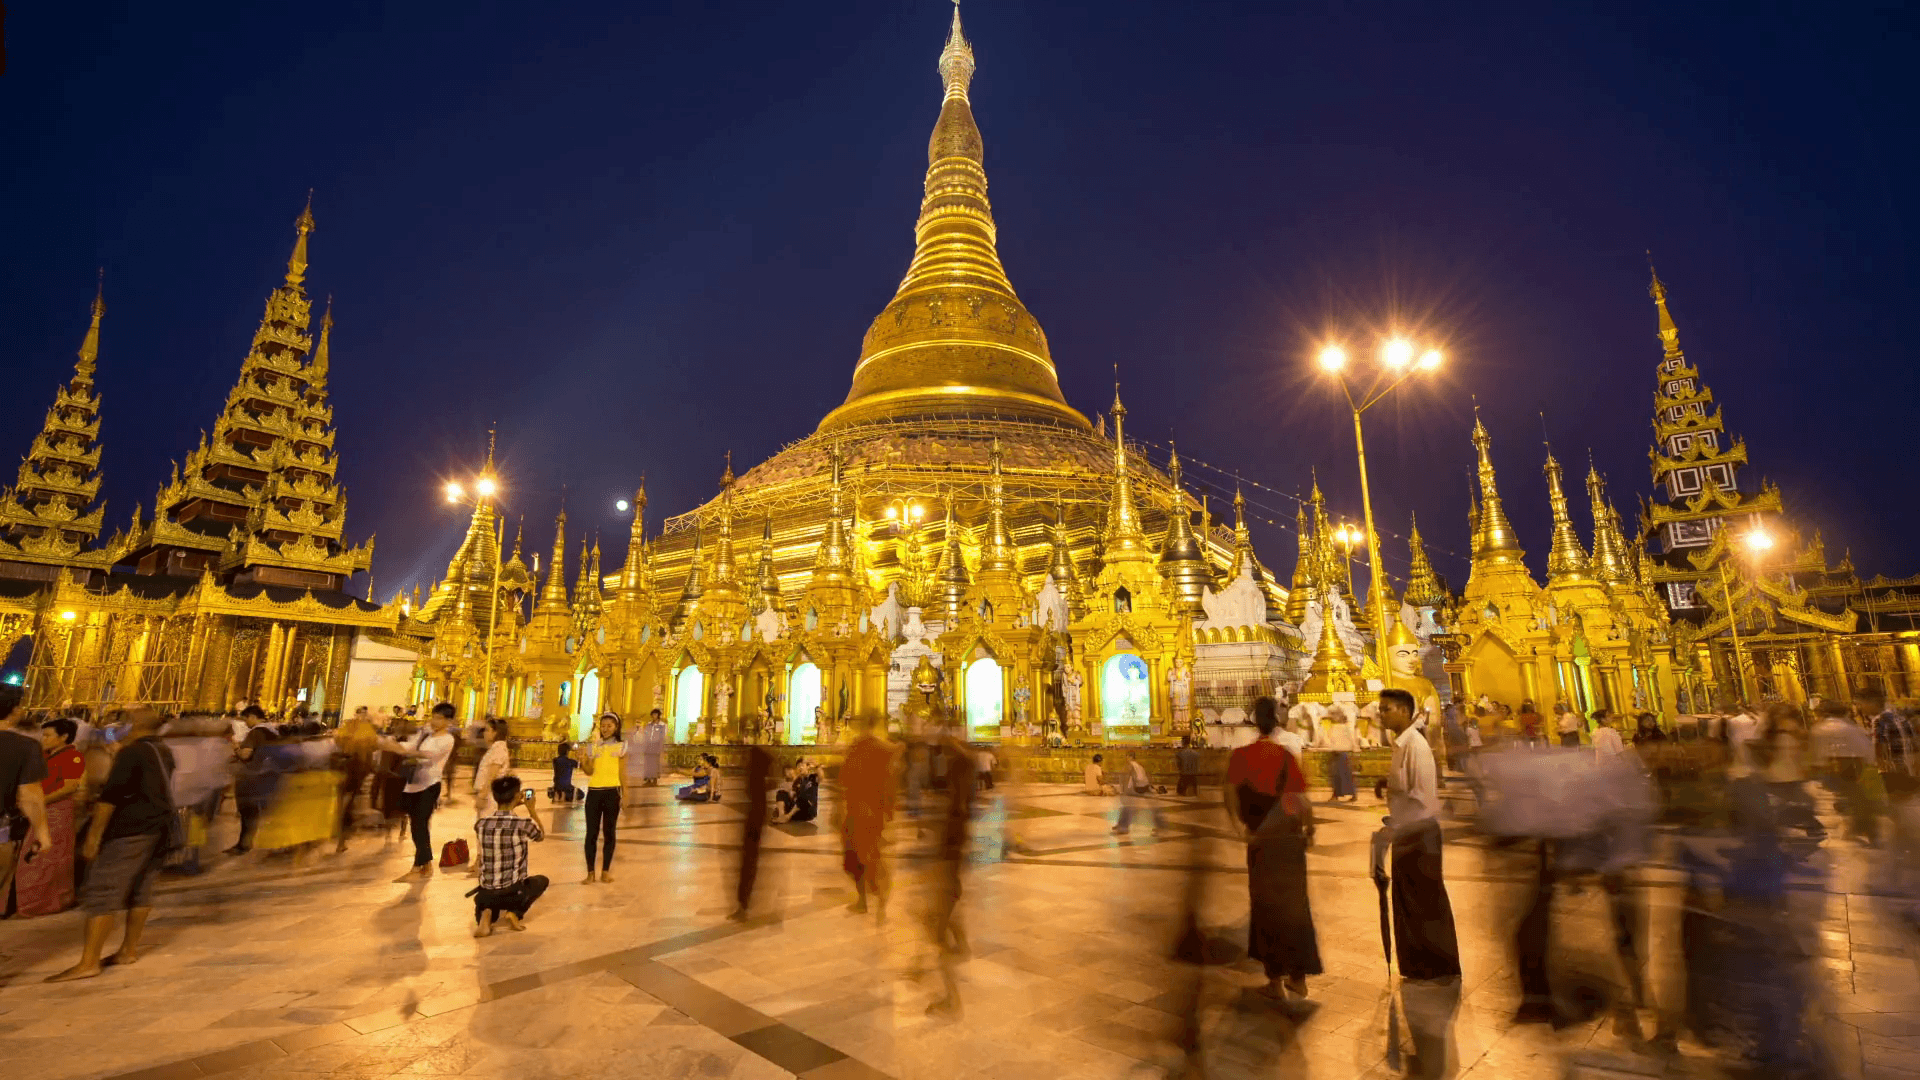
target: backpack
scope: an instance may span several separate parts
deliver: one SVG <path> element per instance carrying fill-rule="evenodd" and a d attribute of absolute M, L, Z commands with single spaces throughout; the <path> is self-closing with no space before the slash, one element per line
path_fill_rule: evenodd
<path fill-rule="evenodd" d="M 439 863 L 442 869 L 466 865 L 470 860 L 470 850 L 467 841 L 463 838 L 447 841 L 443 846 Z"/>

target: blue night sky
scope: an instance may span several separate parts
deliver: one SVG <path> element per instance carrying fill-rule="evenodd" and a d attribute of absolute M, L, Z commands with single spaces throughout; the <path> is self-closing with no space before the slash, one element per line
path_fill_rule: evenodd
<path fill-rule="evenodd" d="M 1348 416 L 1310 361 L 1329 333 L 1363 346 L 1394 325 L 1447 348 L 1448 370 L 1369 416 L 1376 510 L 1395 533 L 1416 510 L 1443 574 L 1462 584 L 1473 399 L 1493 432 L 1505 503 L 1534 560 L 1548 547 L 1539 413 L 1571 473 L 1593 452 L 1627 518 L 1645 491 L 1656 343 L 1644 251 L 1653 249 L 1687 348 L 1762 474 L 1782 485 L 1790 512 L 1869 572 L 1920 572 L 1920 504 L 1911 491 L 1915 267 L 1914 10 L 1895 5 L 1073 3 L 970 0 L 963 11 L 980 66 L 973 86 L 1005 266 L 1049 336 L 1067 398 L 1086 412 L 1106 407 L 1117 363 L 1137 434 L 1280 490 L 1303 490 L 1314 467 L 1339 513 L 1360 512 Z M 376 532 L 379 596 L 441 570 L 464 524 L 435 494 L 443 477 L 476 466 L 497 421 L 511 512 L 527 515 L 531 547 L 544 548 L 564 484 L 576 522 L 624 536 L 611 502 L 647 474 L 656 522 L 711 495 L 726 449 L 743 465 L 802 435 L 844 396 L 864 328 L 891 295 L 909 255 L 949 9 L 941 0 L 749 3 L 376 4 L 72 4 L 16 5 L 8 14 L 0 243 L 0 443 L 23 453 L 82 335 L 97 266 L 105 266 L 108 309 L 100 363 L 109 525 L 122 524 L 215 418 L 314 188 L 311 291 L 334 297 L 333 393 L 354 539 Z M 1290 533 L 1262 528 L 1262 557 L 1284 575 L 1293 562 Z"/>

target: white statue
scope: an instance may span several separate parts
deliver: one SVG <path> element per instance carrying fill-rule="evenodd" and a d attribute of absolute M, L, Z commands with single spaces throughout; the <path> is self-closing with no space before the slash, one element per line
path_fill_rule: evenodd
<path fill-rule="evenodd" d="M 889 641 L 895 640 L 899 634 L 905 611 L 900 599 L 898 582 L 888 584 L 885 599 L 871 609 L 871 621 L 875 628 Z"/>
<path fill-rule="evenodd" d="M 713 714 L 716 725 L 724 722 L 731 716 L 730 705 L 731 692 L 730 680 L 726 678 L 717 679 L 714 691 L 714 703 Z"/>
<path fill-rule="evenodd" d="M 544 684 L 544 679 L 542 675 L 537 674 L 532 678 L 530 699 L 526 712 L 529 719 L 539 720 L 543 712 Z"/>
<path fill-rule="evenodd" d="M 785 619 L 770 599 L 768 599 L 762 612 L 755 616 L 755 630 L 761 641 L 770 643 L 783 636 L 785 628 Z"/>
<path fill-rule="evenodd" d="M 664 691 L 663 684 L 657 674 L 653 681 L 651 694 L 652 708 L 657 710 L 662 708 Z"/>
<path fill-rule="evenodd" d="M 1174 732 L 1185 734 L 1188 728 L 1191 709 L 1192 674 L 1181 658 L 1176 658 L 1167 675 Z"/>

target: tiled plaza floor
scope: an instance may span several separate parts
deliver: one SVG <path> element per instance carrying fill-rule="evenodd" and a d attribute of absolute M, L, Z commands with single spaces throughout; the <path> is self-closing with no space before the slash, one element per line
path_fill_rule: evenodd
<path fill-rule="evenodd" d="M 1143 821 L 1124 839 L 1109 832 L 1118 803 L 1050 785 L 1001 785 L 979 823 L 960 908 L 971 950 L 951 966 L 961 1002 L 958 1016 L 927 1015 L 942 988 L 941 957 L 926 941 L 931 845 L 903 818 L 889 840 L 897 886 L 885 920 L 850 914 L 829 798 L 818 827 L 769 828 L 753 921 L 729 923 L 741 821 L 740 804 L 676 805 L 663 785 L 627 807 L 612 884 L 583 885 L 578 823 L 560 811 L 557 834 L 533 850 L 533 870 L 555 879 L 523 933 L 472 939 L 468 877 L 442 874 L 419 886 L 389 884 L 407 857 L 372 834 L 302 870 L 259 855 L 221 860 L 202 878 L 167 880 L 148 931 L 149 955 L 92 981 L 52 986 L 40 981 L 76 957 L 79 915 L 0 922 L 0 1059 L 13 1077 L 367 1077 L 459 1075 L 504 1080 L 580 1077 L 1065 1080 L 1178 1075 L 1176 1040 L 1197 1015 L 1210 1077 L 1384 1077 L 1389 1002 L 1366 846 L 1381 810 L 1371 802 L 1328 808 L 1310 861 L 1311 895 L 1326 975 L 1312 980 L 1310 1004 L 1289 1013 L 1256 998 L 1257 965 L 1185 966 L 1170 958 L 1184 894 L 1197 879 L 1205 926 L 1244 941 L 1245 861 L 1213 800 L 1157 799 L 1167 826 L 1157 838 Z M 1456 835 L 1445 853 L 1466 968 L 1454 1028 L 1458 1075 L 1491 1078 L 1726 1075 L 1715 1053 L 1682 1038 L 1678 1058 L 1653 1056 L 1596 1020 L 1557 1030 L 1509 1023 L 1518 1000 L 1508 943 L 1528 886 L 1525 859 Z M 1847 1078 L 1920 1077 L 1920 990 L 1913 939 L 1866 889 L 1870 866 L 1858 849 L 1833 843 L 1792 891 L 1793 912 L 1824 975 L 1818 1024 Z M 1561 897 L 1555 928 L 1558 953 L 1617 978 L 1598 890 Z M 1643 873 L 1655 990 L 1671 993 L 1679 901 L 1671 873 L 1656 866 Z M 472 811 L 463 803 L 436 816 L 436 841 L 465 833 Z"/>

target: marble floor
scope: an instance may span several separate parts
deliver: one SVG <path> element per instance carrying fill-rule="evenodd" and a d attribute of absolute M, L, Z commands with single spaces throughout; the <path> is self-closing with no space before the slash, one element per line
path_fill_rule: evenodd
<path fill-rule="evenodd" d="M 558 810 L 553 836 L 533 850 L 533 869 L 555 880 L 522 932 L 472 939 L 466 876 L 446 873 L 416 886 L 389 884 L 408 856 L 373 832 L 303 868 L 262 854 L 215 859 L 205 875 L 164 881 L 140 962 L 85 982 L 47 986 L 40 980 L 74 961 L 79 915 L 0 922 L 0 1043 L 8 1077 L 65 1078 L 474 1077 L 525 1080 L 560 1077 L 1071 1080 L 1185 1075 L 1180 1041 L 1195 1031 L 1207 1077 L 1353 1077 L 1397 1076 L 1386 1060 L 1391 1010 L 1366 844 L 1383 811 L 1372 799 L 1328 808 L 1310 861 L 1310 892 L 1324 965 L 1305 1005 L 1279 1008 L 1252 992 L 1262 981 L 1255 963 L 1180 964 L 1171 953 L 1189 896 L 1212 934 L 1245 942 L 1245 859 L 1212 799 L 1149 799 L 1164 815 L 1158 836 L 1143 820 L 1124 838 L 1110 832 L 1119 803 L 1054 785 L 1004 784 L 990 794 L 961 877 L 965 954 L 943 954 L 929 943 L 928 919 L 940 866 L 931 842 L 903 815 L 888 839 L 895 886 L 884 919 L 850 913 L 828 787 L 820 825 L 768 828 L 752 919 L 730 922 L 742 819 L 740 801 L 676 805 L 667 786 L 645 789 L 623 814 L 613 883 L 584 885 L 578 811 Z M 1560 1028 L 1510 1023 L 1519 998 L 1508 943 L 1530 886 L 1525 860 L 1451 827 L 1445 858 L 1466 968 L 1453 1025 L 1455 1070 L 1470 1078 L 1732 1076 L 1729 1056 L 1681 1037 L 1677 1054 L 1654 1054 L 1601 1018 Z M 1845 1078 L 1920 1077 L 1920 986 L 1914 937 L 1871 889 L 1872 853 L 1833 840 L 1791 884 L 1792 925 L 1804 927 L 1820 989 L 1807 1018 Z M 1602 898 L 1563 890 L 1555 914 L 1556 949 L 1575 968 L 1618 980 Z M 1675 873 L 1658 860 L 1641 874 L 1654 994 L 1672 995 L 1679 920 Z M 436 815 L 436 841 L 467 833 L 472 810 L 462 802 Z M 959 1005 L 929 1012 L 950 977 Z"/>

